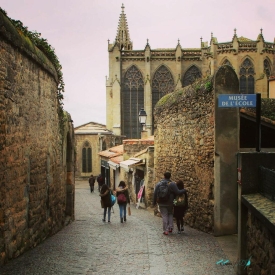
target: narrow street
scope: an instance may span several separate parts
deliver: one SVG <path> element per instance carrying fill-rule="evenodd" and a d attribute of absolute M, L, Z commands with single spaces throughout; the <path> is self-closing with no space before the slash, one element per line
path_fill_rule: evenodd
<path fill-rule="evenodd" d="M 180 274 L 189 275 L 234 275 L 233 265 L 216 265 L 218 261 L 228 257 L 223 251 L 217 239 L 211 235 L 196 230 L 186 226 L 184 234 L 177 234 L 177 230 L 168 236 L 162 235 L 162 219 L 143 209 L 137 209 L 131 204 L 132 215 L 128 217 L 126 223 L 120 224 L 118 206 L 114 205 L 114 212 L 111 217 L 111 223 L 102 222 L 102 211 L 97 189 L 94 193 L 90 193 L 88 182 L 77 181 L 76 186 L 75 221 L 53 236 L 32 250 L 12 261 L 0 269 L 0 275 L 38 275 L 81 274 L 85 275 L 104 274 L 113 274 L 164 275 Z"/>

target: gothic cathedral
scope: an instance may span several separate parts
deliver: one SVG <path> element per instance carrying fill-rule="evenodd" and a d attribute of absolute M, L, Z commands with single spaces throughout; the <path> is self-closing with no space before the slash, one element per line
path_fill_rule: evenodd
<path fill-rule="evenodd" d="M 107 129 L 111 130 L 115 135 L 125 135 L 128 139 L 135 138 L 140 138 L 141 128 L 138 118 L 138 114 L 141 108 L 144 108 L 147 114 L 147 118 L 145 127 L 149 135 L 153 135 L 153 127 L 154 123 L 153 114 L 155 104 L 166 94 L 172 92 L 176 89 L 192 84 L 198 78 L 214 75 L 218 68 L 222 65 L 227 64 L 233 67 L 239 78 L 239 85 L 240 93 L 261 93 L 263 98 L 269 98 L 268 83 L 268 78 L 274 73 L 275 61 L 275 43 L 266 42 L 261 31 L 256 40 L 251 40 L 244 37 L 238 37 L 235 29 L 231 42 L 218 43 L 217 39 L 211 34 L 210 45 L 206 42 L 201 41 L 201 48 L 182 48 L 179 41 L 175 48 L 157 49 L 151 49 L 148 40 L 144 50 L 133 50 L 133 45 L 130 36 L 123 4 L 120 16 L 117 33 L 114 44 L 108 42 L 109 60 L 109 77 L 106 81 L 107 123 Z"/>

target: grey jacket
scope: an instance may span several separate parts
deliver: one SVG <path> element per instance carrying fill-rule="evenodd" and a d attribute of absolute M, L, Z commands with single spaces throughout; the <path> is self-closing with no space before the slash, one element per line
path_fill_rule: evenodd
<path fill-rule="evenodd" d="M 169 186 L 169 190 L 170 194 L 168 201 L 164 203 L 158 203 L 159 206 L 173 206 L 173 201 L 177 195 L 182 195 L 180 194 L 186 193 L 186 191 L 185 189 L 179 190 L 175 182 L 171 182 L 171 180 L 163 179 L 156 185 L 154 192 L 153 203 L 153 205 L 156 205 L 157 201 L 157 197 L 158 189 L 162 181 L 170 182 Z"/>

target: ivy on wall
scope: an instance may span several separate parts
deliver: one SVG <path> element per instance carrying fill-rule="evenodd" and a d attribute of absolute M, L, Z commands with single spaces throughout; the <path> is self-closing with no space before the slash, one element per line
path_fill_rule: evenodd
<path fill-rule="evenodd" d="M 261 101 L 262 101 L 261 108 L 262 110 L 261 115 L 274 121 L 275 121 L 275 99 L 262 98 Z"/>
<path fill-rule="evenodd" d="M 63 138 L 64 134 L 64 125 L 66 118 L 64 114 L 63 105 L 63 94 L 65 90 L 65 86 L 63 78 L 62 67 L 60 63 L 58 58 L 55 53 L 55 49 L 48 43 L 47 39 L 42 38 L 40 33 L 36 31 L 28 31 L 28 27 L 24 26 L 20 20 L 15 20 L 8 17 L 7 12 L 0 7 L 0 10 L 12 24 L 21 36 L 25 36 L 27 38 L 45 55 L 55 68 L 57 75 L 57 79 L 58 83 L 57 88 L 57 99 L 59 104 L 58 113 L 60 125 L 60 133 Z"/>
<path fill-rule="evenodd" d="M 63 101 L 62 103 L 63 97 L 63 95 L 65 86 L 63 78 L 62 67 L 57 56 L 56 56 L 54 48 L 48 43 L 47 39 L 45 39 L 41 37 L 41 33 L 34 31 L 33 32 L 28 30 L 28 27 L 24 26 L 22 22 L 19 20 L 15 20 L 8 17 L 7 12 L 0 7 L 0 11 L 9 19 L 17 30 L 18 32 L 23 34 L 30 39 L 35 46 L 40 49 L 51 62 L 54 66 L 56 70 L 58 78 L 58 83 L 57 98 L 59 102 L 61 108 L 63 113 L 63 107 L 62 109 Z"/>

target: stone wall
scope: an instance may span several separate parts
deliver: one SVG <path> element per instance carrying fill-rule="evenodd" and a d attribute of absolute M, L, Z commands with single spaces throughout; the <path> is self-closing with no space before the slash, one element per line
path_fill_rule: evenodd
<path fill-rule="evenodd" d="M 154 193 L 154 188 L 155 186 L 154 181 L 155 177 L 154 168 L 154 148 L 155 147 L 151 146 L 149 148 L 148 146 L 148 151 L 146 155 L 146 164 L 145 183 L 145 203 L 147 207 L 153 206 L 152 205 Z"/>
<path fill-rule="evenodd" d="M 145 149 L 150 146 L 153 146 L 154 144 L 154 140 L 152 139 L 125 139 L 127 140 L 123 140 L 123 144 L 124 152 L 123 156 L 124 160 L 126 160 L 133 156 L 137 153 Z"/>
<path fill-rule="evenodd" d="M 272 184 L 272 178 L 261 169 L 259 169 L 261 166 L 270 170 L 275 167 L 275 156 L 274 152 L 240 152 L 238 155 L 238 168 L 241 169 L 241 173 L 240 177 L 241 183 L 238 187 L 239 200 L 238 203 L 238 216 L 239 220 L 238 227 L 238 259 L 243 260 L 250 259 L 251 265 L 244 271 L 244 267 L 239 267 L 239 274 L 275 274 L 275 224 L 274 217 L 275 201 L 270 200 L 269 196 L 272 192 L 272 185 L 268 187 L 267 183 L 269 179 Z M 269 190 L 268 196 L 266 198 L 266 193 L 261 193 L 265 185 L 265 190 Z"/>
<path fill-rule="evenodd" d="M 16 30 L 6 16 L 0 12 L 0 46 L 1 50 L 0 61 L 0 264 L 4 264 L 7 260 L 18 256 L 30 248 L 34 247 L 46 238 L 62 228 L 68 219 L 73 219 L 74 213 L 74 140 L 73 129 L 70 116 L 60 112 L 59 103 L 57 99 L 57 74 L 54 67 L 43 53 L 33 45 L 31 41 Z"/>
<path fill-rule="evenodd" d="M 256 216 L 250 212 L 248 213 L 247 232 L 247 254 L 250 259 L 251 256 L 251 265 L 247 269 L 247 274 L 250 275 L 259 274 L 266 275 L 271 274 L 275 274 L 275 236 L 269 231 L 267 227 L 264 226 L 263 222 L 259 220 Z"/>
<path fill-rule="evenodd" d="M 176 181 L 180 179 L 184 181 L 185 187 L 188 191 L 189 205 L 189 209 L 185 217 L 185 222 L 191 226 L 206 232 L 213 232 L 213 209 L 214 203 L 213 190 L 214 178 L 213 174 L 214 160 L 214 99 L 211 78 L 204 81 L 197 82 L 192 85 L 169 94 L 162 98 L 158 103 L 155 110 L 155 183 L 159 181 L 163 176 L 164 172 L 169 171 L 172 173 L 172 180 Z"/>
<path fill-rule="evenodd" d="M 273 77 L 270 77 L 269 82 L 269 98 L 270 98 L 274 99 L 275 97 L 275 76 L 271 76 Z M 275 67 L 275 63 L 274 61 L 274 65 Z M 275 60 L 275 57 L 274 58 Z"/>

